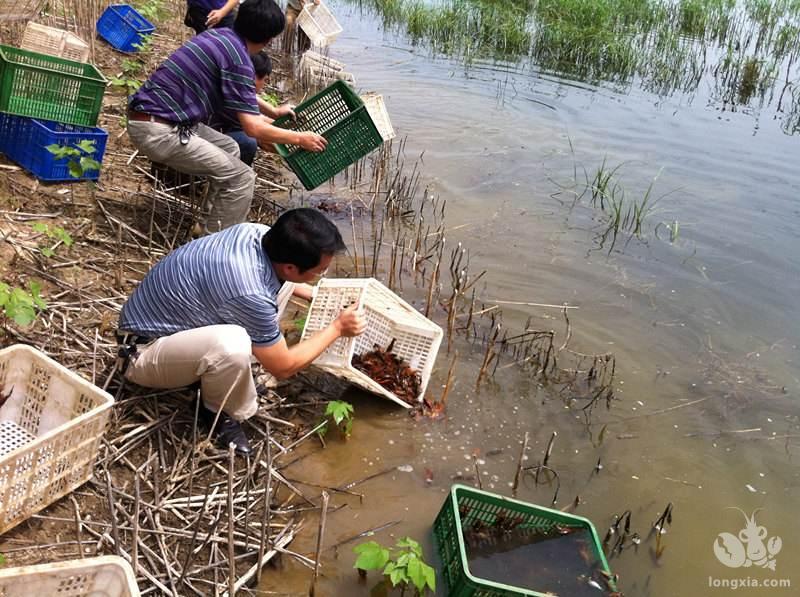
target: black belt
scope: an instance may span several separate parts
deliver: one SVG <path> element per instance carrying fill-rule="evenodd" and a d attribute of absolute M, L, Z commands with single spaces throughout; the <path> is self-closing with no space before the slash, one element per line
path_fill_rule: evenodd
<path fill-rule="evenodd" d="M 117 344 L 124 346 L 128 346 L 146 344 L 154 340 L 154 338 L 149 337 L 128 332 L 116 332 Z"/>
<path fill-rule="evenodd" d="M 130 362 L 130 359 L 137 354 L 137 346 L 149 343 L 154 340 L 154 338 L 127 332 L 123 332 L 117 331 L 115 335 L 119 346 L 117 354 L 118 358 L 118 367 L 122 374 L 124 375 Z"/>

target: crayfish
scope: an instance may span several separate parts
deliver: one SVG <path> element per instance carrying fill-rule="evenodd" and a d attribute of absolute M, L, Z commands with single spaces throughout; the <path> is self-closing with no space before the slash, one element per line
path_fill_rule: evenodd
<path fill-rule="evenodd" d="M 358 370 L 364 373 L 384 388 L 409 404 L 416 404 L 421 385 L 421 375 L 407 363 L 391 352 L 395 343 L 394 338 L 384 351 L 378 344 L 374 345 L 372 351 L 353 356 L 352 365 Z"/>

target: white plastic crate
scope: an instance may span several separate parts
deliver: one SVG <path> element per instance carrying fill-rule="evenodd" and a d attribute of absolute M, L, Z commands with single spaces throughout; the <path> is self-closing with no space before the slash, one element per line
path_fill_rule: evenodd
<path fill-rule="evenodd" d="M 314 361 L 314 365 L 349 381 L 363 388 L 387 398 L 407 408 L 411 406 L 393 393 L 388 391 L 352 365 L 353 356 L 372 351 L 377 346 L 385 350 L 394 339 L 393 353 L 405 361 L 421 375 L 420 395 L 416 399 L 421 400 L 426 390 L 443 335 L 441 327 L 428 319 L 382 284 L 373 278 L 362 279 L 322 279 L 319 283 L 306 319 L 302 339 L 306 339 L 329 325 L 348 305 L 357 304 L 366 318 L 366 330 L 362 335 L 352 338 L 340 338 L 330 346 Z"/>
<path fill-rule="evenodd" d="M 0 351 L 0 393 L 10 396 L 0 409 L 0 535 L 70 492 L 90 478 L 113 403 L 111 396 L 37 350 L 25 345 L 15 345 Z"/>
<path fill-rule="evenodd" d="M 329 45 L 334 41 L 343 30 L 326 5 L 322 1 L 317 5 L 312 2 L 307 2 L 297 18 L 296 23 L 310 39 L 312 45 L 322 47 Z"/>
<path fill-rule="evenodd" d="M 30 21 L 26 27 L 20 44 L 20 48 L 36 52 L 80 62 L 88 62 L 90 51 L 89 45 L 77 36 L 67 31 L 35 23 Z"/>
<path fill-rule="evenodd" d="M 321 68 L 332 71 L 343 71 L 346 65 L 342 62 L 331 58 L 327 55 L 310 50 L 308 50 L 302 54 L 298 67 L 301 71 L 307 68 Z"/>
<path fill-rule="evenodd" d="M 140 593 L 130 566 L 124 559 L 118 556 L 103 556 L 86 559 L 20 567 L 0 569 L 0 597 L 43 597 L 47 596 L 68 597 L 138 597 Z"/>
<path fill-rule="evenodd" d="M 384 141 L 392 140 L 396 135 L 390 120 L 382 95 L 370 92 L 360 96 L 373 122 Z"/>

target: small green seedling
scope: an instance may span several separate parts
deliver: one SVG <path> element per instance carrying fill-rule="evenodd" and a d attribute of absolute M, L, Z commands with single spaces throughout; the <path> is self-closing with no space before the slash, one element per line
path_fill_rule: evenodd
<path fill-rule="evenodd" d="M 92 157 L 96 151 L 95 141 L 85 139 L 72 145 L 65 145 L 53 144 L 46 146 L 47 150 L 58 159 L 67 159 L 69 174 L 75 178 L 82 178 L 89 172 L 95 170 L 99 170 L 101 164 Z"/>
<path fill-rule="evenodd" d="M 389 581 L 392 587 L 400 587 L 402 593 L 413 587 L 416 595 L 424 595 L 428 590 L 435 591 L 436 580 L 434 569 L 423 560 L 423 553 L 421 545 L 409 537 L 399 539 L 391 551 L 373 540 L 357 545 L 353 550 L 358 556 L 354 566 L 364 578 L 368 570 L 380 570 L 385 578 L 384 582 Z"/>
<path fill-rule="evenodd" d="M 325 435 L 328 429 L 327 420 L 332 419 L 335 425 L 339 430 L 342 435 L 346 438 L 350 437 L 352 430 L 354 408 L 351 404 L 345 401 L 336 400 L 328 403 L 326 410 L 323 416 L 326 420 L 326 425 L 319 430 L 320 435 Z"/>
<path fill-rule="evenodd" d="M 270 93 L 261 93 L 261 98 L 272 106 L 277 107 L 280 103 L 280 98 L 276 94 Z"/>
<path fill-rule="evenodd" d="M 37 311 L 45 310 L 47 306 L 40 295 L 41 285 L 34 281 L 29 281 L 28 291 L 21 288 L 13 288 L 4 282 L 0 282 L 0 312 L 3 320 L 11 320 L 23 327 L 30 325 L 36 319 Z"/>
<path fill-rule="evenodd" d="M 32 224 L 33 230 L 41 234 L 44 234 L 47 238 L 56 243 L 63 243 L 66 247 L 71 247 L 74 241 L 69 233 L 60 226 L 51 226 L 45 223 L 37 223 Z M 55 253 L 55 247 L 51 247 L 47 245 L 40 245 L 38 250 L 46 257 L 52 257 Z"/>

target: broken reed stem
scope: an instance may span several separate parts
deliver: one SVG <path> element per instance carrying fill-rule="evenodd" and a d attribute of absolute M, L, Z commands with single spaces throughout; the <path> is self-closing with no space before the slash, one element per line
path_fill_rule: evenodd
<path fill-rule="evenodd" d="M 235 562 L 234 529 L 235 522 L 234 517 L 234 506 L 233 493 L 234 475 L 235 447 L 231 442 L 228 447 L 228 490 L 227 507 L 228 529 L 228 559 L 229 567 L 228 590 L 231 596 L 235 595 L 235 571 L 236 573 Z"/>
<path fill-rule="evenodd" d="M 259 545 L 256 576 L 257 582 L 260 582 L 262 568 L 260 564 L 264 557 L 265 549 L 269 547 L 270 536 L 269 529 L 271 514 L 270 494 L 271 486 L 273 460 L 271 446 L 271 442 L 267 438 L 266 445 L 266 456 L 267 470 L 265 482 L 264 499 L 261 526 L 261 532 Z M 266 437 L 269 438 L 271 433 L 270 424 L 268 419 L 266 422 Z"/>
<path fill-rule="evenodd" d="M 558 432 L 554 430 L 552 433 L 549 441 L 546 448 L 542 465 L 543 467 L 547 467 L 552 451 L 554 442 Z"/>
<path fill-rule="evenodd" d="M 526 431 L 519 455 L 518 463 L 512 487 L 512 497 L 516 497 L 520 479 L 522 472 L 525 453 L 527 449 L 529 440 L 529 432 Z"/>
<path fill-rule="evenodd" d="M 314 569 L 311 584 L 309 590 L 309 597 L 314 597 L 315 593 L 315 588 L 318 576 L 322 549 L 325 529 L 327 512 L 329 499 L 329 494 L 324 490 L 321 495 L 322 497 L 320 520 L 316 548 Z"/>
<path fill-rule="evenodd" d="M 132 540 L 131 562 L 133 569 L 134 577 L 138 577 L 139 568 L 138 559 L 138 548 L 140 516 L 140 479 L 138 473 L 134 477 L 134 493 L 135 501 L 134 506 Z"/>
<path fill-rule="evenodd" d="M 118 556 L 121 556 L 121 550 L 118 526 L 117 526 L 115 505 L 112 490 L 111 476 L 107 468 L 105 472 L 106 480 L 106 490 L 110 516 L 111 516 L 112 530 L 112 536 L 114 543 L 115 551 Z"/>
<path fill-rule="evenodd" d="M 482 490 L 482 484 L 480 472 L 478 465 L 478 457 L 475 455 L 473 455 L 473 459 L 474 467 L 476 475 L 476 479 L 478 484 L 478 488 Z"/>
<path fill-rule="evenodd" d="M 441 396 L 439 402 L 443 406 L 445 406 L 450 391 L 452 386 L 454 377 L 455 369 L 458 358 L 458 351 L 456 351 L 451 362 L 447 375 L 446 382 Z"/>
<path fill-rule="evenodd" d="M 81 523 L 79 507 L 74 495 L 70 495 L 70 499 L 73 506 L 75 524 L 76 538 L 77 543 L 80 556 L 82 560 L 85 556 L 83 546 L 81 542 Z"/>
<path fill-rule="evenodd" d="M 560 352 L 566 348 L 571 338 L 572 334 L 572 329 L 570 321 L 568 315 L 568 311 L 565 306 L 562 312 L 565 320 L 566 326 L 565 338 L 563 344 L 559 347 L 558 352 Z"/>

